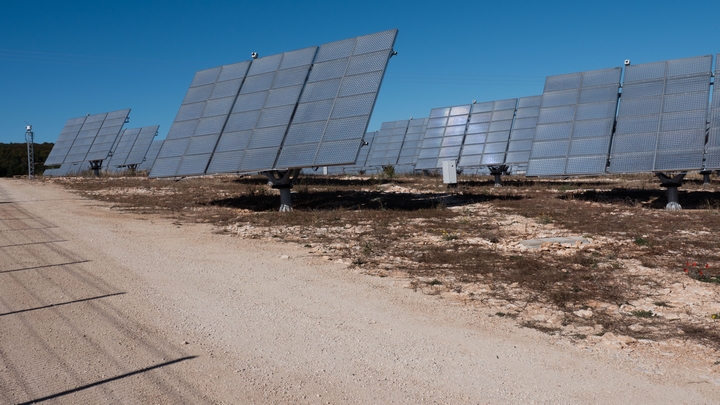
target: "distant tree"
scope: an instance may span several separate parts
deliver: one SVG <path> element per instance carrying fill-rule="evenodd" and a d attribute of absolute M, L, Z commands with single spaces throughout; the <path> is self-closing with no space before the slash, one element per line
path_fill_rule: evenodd
<path fill-rule="evenodd" d="M 0 177 L 12 177 L 16 175 L 27 175 L 28 170 L 27 165 L 27 143 L 0 143 Z M 43 164 L 55 144 L 45 142 L 41 144 L 34 144 L 35 173 L 39 175 L 44 171 Z"/>

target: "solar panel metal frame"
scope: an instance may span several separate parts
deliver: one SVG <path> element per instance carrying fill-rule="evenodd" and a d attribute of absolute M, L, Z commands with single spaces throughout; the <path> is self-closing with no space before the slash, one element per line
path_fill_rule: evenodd
<path fill-rule="evenodd" d="M 712 55 L 634 65 L 626 67 L 622 92 L 610 157 L 609 173 L 629 173 L 675 171 L 702 170 L 708 163 L 702 163 L 705 149 Z"/>
<path fill-rule="evenodd" d="M 463 143 L 472 108 L 472 104 L 449 107 L 435 108 L 431 110 L 426 129 L 415 166 L 415 170 L 425 170 L 438 169 L 442 167 L 442 161 L 459 158 L 460 150 Z"/>
<path fill-rule="evenodd" d="M 45 166 L 49 166 L 62 165 L 69 152 L 83 125 L 87 116 L 75 118 L 69 119 L 66 123 L 51 151 L 44 163 Z"/>
<path fill-rule="evenodd" d="M 526 175 L 537 176 L 595 175 L 605 173 L 608 159 L 618 101 L 622 68 L 616 67 L 547 77 L 542 97 Z"/>
<path fill-rule="evenodd" d="M 358 173 L 366 170 L 366 162 L 376 134 L 379 131 L 368 131 L 363 138 L 363 145 L 360 149 L 354 165 L 342 166 L 328 166 L 327 168 L 328 174 L 339 174 Z"/>

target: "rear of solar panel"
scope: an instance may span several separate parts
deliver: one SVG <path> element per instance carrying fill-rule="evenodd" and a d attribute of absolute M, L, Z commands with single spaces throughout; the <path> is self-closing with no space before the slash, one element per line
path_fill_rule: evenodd
<path fill-rule="evenodd" d="M 484 166 L 501 166 L 504 162 L 517 101 L 517 99 L 506 100 L 486 102 L 473 104 L 458 164 L 461 168 Z"/>
<path fill-rule="evenodd" d="M 720 65 L 717 60 L 720 60 L 720 54 L 717 54 L 715 61 L 716 65 L 715 76 L 716 83 L 713 87 L 712 101 L 709 120 L 709 130 L 707 140 L 705 147 L 705 154 L 704 170 L 716 170 L 720 169 L 720 83 L 717 83 L 720 77 Z"/>
<path fill-rule="evenodd" d="M 421 170 L 437 169 L 442 167 L 442 161 L 447 160 L 457 160 L 459 156 L 471 110 L 473 105 L 461 105 L 461 106 L 438 108 L 432 109 L 429 117 L 427 126 L 418 155 L 418 159 L 415 168 Z"/>
<path fill-rule="evenodd" d="M 711 55 L 637 65 L 626 68 L 618 115 L 616 132 L 613 141 L 609 169 L 610 173 L 626 173 L 699 170 L 703 169 L 703 161 L 712 59 Z"/>
<path fill-rule="evenodd" d="M 60 165 L 64 162 L 66 157 L 79 133 L 87 117 L 83 115 L 83 117 L 69 119 L 61 132 L 57 141 L 44 163 L 45 166 L 49 166 Z"/>
<path fill-rule="evenodd" d="M 505 160 L 505 165 L 527 165 L 529 159 L 536 127 L 542 96 L 536 96 L 522 97 L 518 99 L 517 106 L 508 144 Z"/>
<path fill-rule="evenodd" d="M 527 176 L 552 176 L 601 174 L 605 172 L 613 129 L 622 69 L 614 68 L 547 77 L 539 112 L 527 170 Z"/>

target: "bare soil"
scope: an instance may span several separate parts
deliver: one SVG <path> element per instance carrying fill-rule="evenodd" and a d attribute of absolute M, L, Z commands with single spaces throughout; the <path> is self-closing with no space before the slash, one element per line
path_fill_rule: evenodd
<path fill-rule="evenodd" d="M 663 194 L 650 177 L 539 181 L 511 178 L 501 190 L 482 177 L 464 181 L 453 191 L 433 177 L 312 177 L 295 186 L 294 213 L 276 213 L 279 197 L 260 177 L 216 177 L 176 181 L 133 178 L 6 180 L 0 186 L 0 343 L 0 403 L 19 403 L 41 399 L 64 403 L 93 402 L 214 403 L 483 403 L 715 403 L 720 370 L 718 315 L 720 310 L 717 183 L 705 188 L 692 178 L 681 194 L 682 212 L 663 211 Z M 522 239 L 584 235 L 590 245 L 546 245 L 537 251 L 518 243 Z M 72 195 L 55 187 L 57 183 L 76 191 Z"/>

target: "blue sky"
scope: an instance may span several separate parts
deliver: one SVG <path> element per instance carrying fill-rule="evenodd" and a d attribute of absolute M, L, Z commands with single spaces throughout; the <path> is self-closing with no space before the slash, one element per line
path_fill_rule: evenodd
<path fill-rule="evenodd" d="M 264 56 L 393 28 L 400 29 L 395 48 L 398 53 L 391 61 L 368 129 L 376 130 L 383 121 L 427 117 L 431 108 L 541 94 L 545 76 L 620 66 L 626 58 L 634 64 L 716 53 L 720 52 L 720 27 L 717 1 L 513 1 L 341 1 L 134 1 L 71 1 L 3 0 L 0 15 L 0 142 L 24 142 L 25 120 L 33 125 L 36 142 L 55 142 L 67 119 L 82 115 L 131 108 L 129 128 L 160 124 L 160 139 L 166 135 L 195 72 L 202 69 L 249 59 L 252 51 Z"/>

